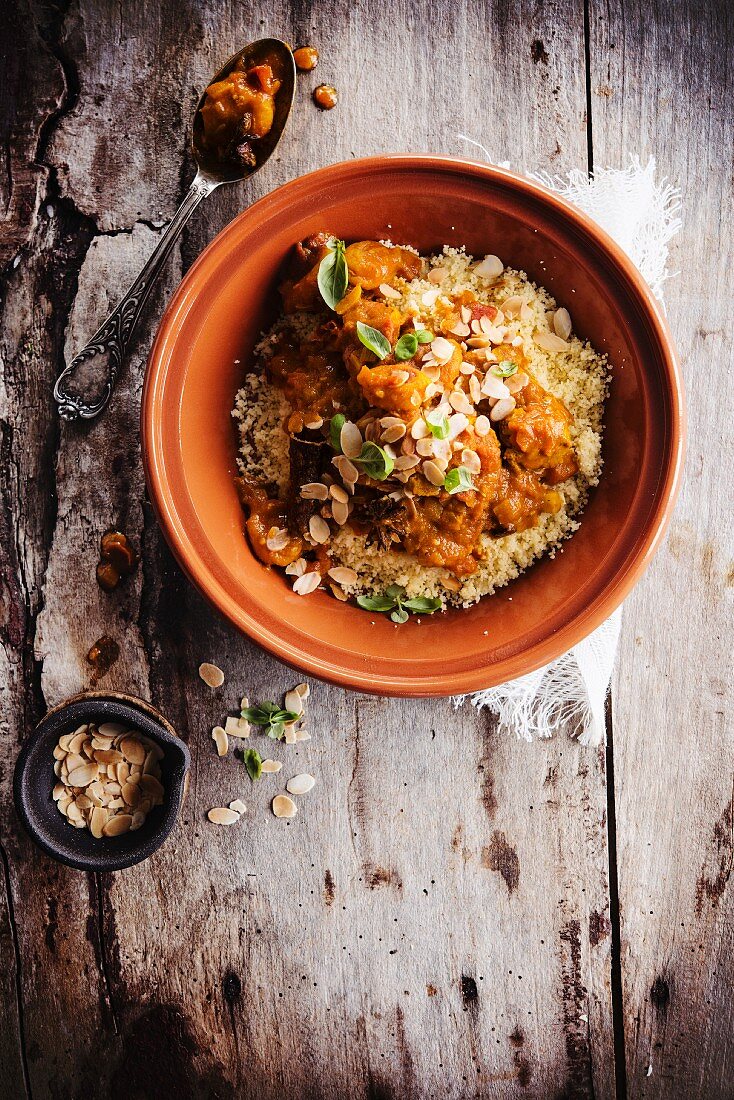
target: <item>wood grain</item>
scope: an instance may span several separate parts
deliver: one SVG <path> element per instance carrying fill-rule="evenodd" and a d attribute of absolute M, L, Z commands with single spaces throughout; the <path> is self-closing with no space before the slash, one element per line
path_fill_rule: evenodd
<path fill-rule="evenodd" d="M 681 272 L 666 288 L 668 315 L 679 350 L 688 392 L 689 441 L 685 480 L 667 544 L 627 603 L 614 696 L 614 724 L 624 1005 L 629 1093 L 636 1097 L 728 1098 L 734 1095 L 734 1034 L 731 989 L 734 970 L 733 841 L 732 805 L 734 773 L 731 684 L 734 539 L 730 520 L 731 494 L 734 343 L 727 323 L 734 252 L 732 246 L 734 115 L 731 108 L 734 73 L 732 8 L 726 4 L 628 4 L 622 13 L 614 4 L 592 4 L 591 30 L 594 156 L 598 164 L 622 164 L 632 152 L 657 158 L 659 171 L 682 186 L 685 227 L 675 243 L 670 267 Z"/>
<path fill-rule="evenodd" d="M 587 163 L 584 10 L 574 2 L 431 4 L 292 4 L 278 17 L 259 4 L 82 1 L 49 17 L 34 4 L 11 26 L 12 44 L 22 60 L 40 39 L 44 61 L 25 95 L 15 68 L 1 117 L 14 119 L 12 171 L 28 197 L 7 209 L 5 256 L 22 258 L 7 269 L 2 318 L 3 587 L 0 655 L 6 719 L 0 730 L 4 891 L 0 891 L 0 1069 L 15 1095 L 137 1097 L 307 1097 L 613 1097 L 615 1084 L 605 757 L 563 738 L 530 747 L 500 738 L 489 718 L 444 702 L 387 701 L 313 683 L 308 744 L 267 747 L 285 762 L 283 776 L 310 769 L 319 781 L 292 822 L 276 822 L 268 812 L 276 777 L 252 788 L 239 761 L 216 757 L 208 732 L 246 691 L 252 699 L 275 698 L 298 678 L 223 624 L 179 574 L 159 533 L 143 491 L 137 421 L 144 360 L 156 322 L 175 284 L 201 249 L 249 201 L 304 171 L 341 159 L 389 151 L 473 152 L 457 135 L 467 133 L 517 168 L 560 171 Z M 150 861 L 115 876 L 84 877 L 43 859 L 19 830 L 8 805 L 16 746 L 46 706 L 90 683 L 87 649 L 105 632 L 120 643 L 121 657 L 98 686 L 136 691 L 158 704 L 190 744 L 193 761 L 191 791 L 175 834 Z M 92 426 L 59 426 L 49 396 L 61 360 L 84 342 L 148 255 L 190 178 L 186 122 L 206 77 L 237 44 L 270 33 L 320 47 L 320 68 L 303 78 L 286 144 L 248 189 L 223 189 L 200 208 L 151 303 L 109 412 Z M 638 1032 L 627 1019 L 629 1081 L 638 1082 L 653 1021 L 644 999 L 654 983 L 680 1041 L 686 997 L 723 1005 L 725 976 L 695 987 L 691 934 L 678 933 L 672 894 L 663 920 L 641 918 L 640 877 L 685 867 L 704 882 L 699 927 L 722 936 L 725 898 L 708 897 L 726 850 L 722 794 L 712 767 L 724 733 L 706 754 L 677 738 L 703 767 L 680 841 L 654 833 L 659 859 L 644 847 L 665 804 L 638 786 L 654 759 L 657 774 L 671 779 L 683 758 L 663 749 L 663 713 L 643 740 L 633 700 L 660 682 L 626 643 L 615 714 L 618 773 L 626 1012 L 643 1014 Z M 141 549 L 142 567 L 113 597 L 101 594 L 92 580 L 99 536 L 112 524 L 122 526 Z M 594 138 L 609 163 L 640 108 L 593 95 Z M 611 34 L 625 44 L 624 73 L 640 65 L 634 32 L 591 5 L 593 74 L 612 56 Z M 687 1051 L 686 1082 L 701 1079 L 722 1046 L 724 1021 L 706 1031 L 703 1010 Z M 685 543 L 673 572 L 652 573 L 641 595 L 659 616 L 693 553 Z M 248 815 L 234 830 L 216 829 L 205 818 L 207 808 L 240 795 Z M 334 80 L 342 96 L 336 111 L 320 115 L 308 98 L 315 83 Z M 670 639 L 645 638 L 644 654 L 672 677 Z M 208 658 L 225 668 L 226 687 L 211 693 L 194 672 Z M 685 622 L 705 622 L 692 603 L 673 623 L 689 660 L 697 643 L 684 637 Z M 706 301 L 707 340 L 722 340 L 720 303 Z M 681 678 L 674 713 L 694 714 Z M 699 101 L 678 91 L 677 109 L 692 112 Z M 723 258 L 711 285 L 711 295 L 723 294 Z M 666 151 L 670 173 L 676 166 L 672 137 Z M 394 95 L 395 72 L 408 91 Z M 722 571 L 719 549 L 707 567 Z"/>

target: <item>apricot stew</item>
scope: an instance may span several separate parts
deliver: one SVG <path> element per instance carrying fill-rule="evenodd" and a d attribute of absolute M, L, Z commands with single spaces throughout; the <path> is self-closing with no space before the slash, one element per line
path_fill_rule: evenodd
<path fill-rule="evenodd" d="M 331 566 L 329 548 L 339 529 L 346 526 L 384 547 L 409 553 L 425 566 L 443 566 L 461 580 L 476 571 L 482 537 L 522 531 L 538 524 L 541 514 L 558 512 L 564 502 L 557 488 L 578 470 L 571 439 L 572 416 L 562 401 L 544 388 L 531 371 L 531 360 L 518 336 L 510 337 L 501 311 L 479 301 L 473 290 L 442 287 L 423 295 L 425 322 L 404 307 L 404 282 L 426 274 L 426 262 L 413 250 L 365 240 L 346 244 L 321 233 L 296 245 L 280 286 L 284 316 L 268 345 L 265 366 L 269 380 L 284 393 L 291 410 L 284 427 L 290 439 L 290 487 L 284 499 L 246 478 L 239 482 L 253 551 L 268 564 L 327 573 Z"/>

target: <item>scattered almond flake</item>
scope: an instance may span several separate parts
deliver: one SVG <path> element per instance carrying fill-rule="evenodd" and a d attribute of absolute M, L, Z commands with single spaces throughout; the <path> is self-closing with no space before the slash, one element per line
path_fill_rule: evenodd
<path fill-rule="evenodd" d="M 416 453 L 411 455 L 403 455 L 395 460 L 395 470 L 398 472 L 402 472 L 410 470 L 419 464 L 420 460 L 419 456 Z"/>
<path fill-rule="evenodd" d="M 332 513 L 334 521 L 340 526 L 343 526 L 347 521 L 349 517 L 349 505 L 341 501 L 335 500 L 332 506 Z"/>
<path fill-rule="evenodd" d="M 294 687 L 285 694 L 285 709 L 297 715 L 302 715 L 304 708 L 303 701 L 301 696 Z"/>
<path fill-rule="evenodd" d="M 99 771 L 97 762 L 83 765 L 69 772 L 68 777 L 68 785 L 72 787 L 85 787 L 98 778 Z"/>
<path fill-rule="evenodd" d="M 466 341 L 469 348 L 485 348 L 489 346 L 490 342 L 490 338 L 488 334 L 480 334 L 472 337 Z"/>
<path fill-rule="evenodd" d="M 462 361 L 460 368 L 460 373 L 466 376 L 470 376 L 473 375 L 476 369 L 475 364 L 466 361 Z"/>
<path fill-rule="evenodd" d="M 533 312 L 529 304 L 525 301 L 523 301 L 520 310 L 520 319 L 524 321 L 532 319 Z"/>
<path fill-rule="evenodd" d="M 341 486 L 337 484 L 332 484 L 329 488 L 329 495 L 335 500 L 347 504 L 349 497 L 345 489 Z"/>
<path fill-rule="evenodd" d="M 209 810 L 207 814 L 208 819 L 213 823 L 220 825 L 232 825 L 240 820 L 241 814 L 233 809 L 228 807 L 216 807 Z"/>
<path fill-rule="evenodd" d="M 432 484 L 438 486 L 442 486 L 444 481 L 444 474 L 435 460 L 428 459 L 423 463 L 422 470 L 424 477 Z"/>
<path fill-rule="evenodd" d="M 442 267 L 436 266 L 429 271 L 427 277 L 430 282 L 437 286 L 443 283 L 449 274 L 448 269 Z"/>
<path fill-rule="evenodd" d="M 529 381 L 528 375 L 523 372 L 518 372 L 518 373 L 508 378 L 505 383 L 509 392 L 514 395 L 525 387 Z"/>
<path fill-rule="evenodd" d="M 462 306 L 460 310 L 461 321 L 467 324 L 471 321 L 471 310 L 466 306 Z"/>
<path fill-rule="evenodd" d="M 146 756 L 146 748 L 136 736 L 127 736 L 120 742 L 119 749 L 129 763 L 141 765 L 144 764 Z"/>
<path fill-rule="evenodd" d="M 296 742 L 308 741 L 311 740 L 311 735 L 306 729 L 302 728 L 296 731 Z"/>
<path fill-rule="evenodd" d="M 422 367 L 422 371 L 431 382 L 437 382 L 440 378 L 440 367 L 434 361 Z"/>
<path fill-rule="evenodd" d="M 454 439 L 466 429 L 469 422 L 466 414 L 457 411 L 453 415 L 449 417 L 449 439 Z"/>
<path fill-rule="evenodd" d="M 338 470 L 345 484 L 354 483 L 357 481 L 359 475 L 357 469 L 347 456 L 343 455 L 339 455 L 332 458 L 332 463 Z"/>
<path fill-rule="evenodd" d="M 503 330 L 491 325 L 487 333 L 491 342 L 496 345 L 504 343 L 506 339 L 506 332 Z"/>
<path fill-rule="evenodd" d="M 550 353 L 562 352 L 568 350 L 569 344 L 554 333 L 550 332 L 536 332 L 534 335 L 534 341 L 541 349 Z"/>
<path fill-rule="evenodd" d="M 522 337 L 518 335 L 513 338 L 510 342 L 512 347 L 517 347 L 521 346 L 523 342 Z"/>
<path fill-rule="evenodd" d="M 240 709 L 243 710 L 247 709 L 249 706 L 249 698 L 246 696 L 242 696 L 240 703 Z"/>
<path fill-rule="evenodd" d="M 213 664 L 209 663 L 202 663 L 199 667 L 199 674 L 202 680 L 211 688 L 219 688 L 224 682 L 224 674 L 220 668 Z"/>
<path fill-rule="evenodd" d="M 470 329 L 469 325 L 462 321 L 458 321 L 449 331 L 453 334 L 462 339 L 470 335 Z"/>
<path fill-rule="evenodd" d="M 392 370 L 389 380 L 395 387 L 399 387 L 405 384 L 410 378 L 410 372 L 403 369 Z"/>
<path fill-rule="evenodd" d="M 108 811 L 102 807 L 95 806 L 91 812 L 89 825 L 90 831 L 95 839 L 100 839 L 104 834 L 104 829 L 108 819 Z"/>
<path fill-rule="evenodd" d="M 358 574 L 354 569 L 342 566 L 336 566 L 329 570 L 328 575 L 341 585 L 355 585 L 358 581 Z M 401 461 L 399 458 L 397 461 Z"/>
<path fill-rule="evenodd" d="M 224 730 L 227 735 L 236 737 L 249 736 L 249 723 L 245 720 L 231 716 L 226 716 Z M 243 721 L 248 727 L 247 733 L 243 733 L 242 728 Z"/>
<path fill-rule="evenodd" d="M 502 312 L 508 317 L 519 316 L 523 302 L 523 298 L 518 295 L 513 295 L 505 300 L 502 304 L 501 307 Z"/>
<path fill-rule="evenodd" d="M 326 500 L 328 496 L 328 487 L 321 482 L 305 483 L 300 488 L 300 495 L 302 499 Z"/>
<path fill-rule="evenodd" d="M 130 830 L 132 823 L 132 816 L 129 814 L 116 814 L 107 820 L 103 827 L 102 832 L 105 837 L 111 837 L 120 835 Z"/>
<path fill-rule="evenodd" d="M 306 559 L 300 557 L 285 567 L 285 574 L 300 577 L 306 572 L 307 564 Z"/>
<path fill-rule="evenodd" d="M 310 687 L 308 683 L 301 683 L 295 686 L 295 690 L 298 692 L 302 699 L 306 700 L 310 695 Z"/>
<path fill-rule="evenodd" d="M 495 255 L 489 254 L 474 268 L 474 273 L 489 281 L 493 281 L 499 278 L 502 274 L 504 270 L 504 266 L 501 260 Z"/>
<path fill-rule="evenodd" d="M 553 327 L 557 336 L 566 342 L 569 338 L 572 331 L 572 323 L 569 311 L 565 308 L 561 307 L 554 312 L 553 319 Z"/>
<path fill-rule="evenodd" d="M 324 544 L 330 540 L 330 528 L 324 519 L 319 514 L 313 514 L 309 520 L 309 530 L 312 537 L 317 544 Z"/>
<path fill-rule="evenodd" d="M 293 777 L 287 782 L 286 787 L 287 791 L 291 794 L 298 795 L 302 795 L 308 793 L 314 786 L 316 781 L 314 777 L 308 773 L 302 773 Z"/>
<path fill-rule="evenodd" d="M 396 300 L 401 298 L 401 293 L 391 286 L 385 283 L 381 283 L 378 288 L 380 293 L 385 297 Z"/>
<path fill-rule="evenodd" d="M 476 375 L 472 375 L 469 380 L 469 391 L 471 399 L 475 405 L 479 403 L 482 397 L 480 380 Z"/>
<path fill-rule="evenodd" d="M 97 731 L 101 736 L 113 738 L 125 732 L 127 727 L 119 723 L 111 722 L 106 722 L 101 724 L 97 727 Z M 81 726 L 75 732 L 75 734 L 86 732 L 89 727 Z"/>
<path fill-rule="evenodd" d="M 490 414 L 490 418 L 493 422 L 497 422 L 503 419 L 512 412 L 516 405 L 515 399 L 511 396 L 500 400 L 492 408 Z"/>
<path fill-rule="evenodd" d="M 280 771 L 282 767 L 282 762 L 267 758 L 269 759 L 262 760 L 262 772 L 265 774 L 274 774 Z"/>
<path fill-rule="evenodd" d="M 296 722 L 291 722 L 289 723 L 285 723 L 284 728 L 284 740 L 286 744 L 295 744 L 297 739 L 296 734 Z"/>
<path fill-rule="evenodd" d="M 431 457 L 433 454 L 433 438 L 429 436 L 423 439 L 418 440 L 416 447 L 417 456 L 424 457 Z"/>
<path fill-rule="evenodd" d="M 266 545 L 268 550 L 276 552 L 283 550 L 287 545 L 290 539 L 287 529 L 274 526 L 269 529 L 266 540 Z"/>
<path fill-rule="evenodd" d="M 505 382 L 489 371 L 485 376 L 481 387 L 483 395 L 496 400 L 501 400 L 509 397 L 510 393 Z"/>
<path fill-rule="evenodd" d="M 318 571 L 311 571 L 299 576 L 294 583 L 293 590 L 296 594 L 303 596 L 310 594 L 316 590 L 319 586 L 321 581 L 321 577 Z"/>
<path fill-rule="evenodd" d="M 402 424 L 389 426 L 383 433 L 380 442 L 390 444 L 396 442 L 403 438 L 406 433 L 406 425 L 403 422 Z"/>
<path fill-rule="evenodd" d="M 478 474 L 481 470 L 481 461 L 478 454 L 473 450 L 466 448 L 461 451 L 461 464 L 473 474 Z"/>
<path fill-rule="evenodd" d="M 297 812 L 297 807 L 295 802 L 288 795 L 279 794 L 274 797 L 272 801 L 272 813 L 278 818 L 292 818 Z"/>
<path fill-rule="evenodd" d="M 432 341 L 430 346 L 433 356 L 439 364 L 447 363 L 452 358 L 454 351 L 454 345 L 444 337 L 439 336 Z"/>
<path fill-rule="evenodd" d="M 430 308 L 434 306 L 440 294 L 440 288 L 435 288 L 424 292 L 421 296 L 421 303 L 425 306 Z"/>
<path fill-rule="evenodd" d="M 455 390 L 449 396 L 449 402 L 452 408 L 457 412 L 463 413 L 468 416 L 474 414 L 474 409 L 466 394 L 461 391 Z"/>
<path fill-rule="evenodd" d="M 350 421 L 346 421 L 341 429 L 340 436 L 340 444 L 343 455 L 350 459 L 359 457 L 363 443 L 363 439 L 362 434 L 356 424 Z"/>
<path fill-rule="evenodd" d="M 422 417 L 418 417 L 411 427 L 411 437 L 415 440 L 419 440 L 425 438 L 430 434 L 430 430 L 424 419 Z"/>
<path fill-rule="evenodd" d="M 240 799 L 236 799 L 229 803 L 229 809 L 235 812 L 240 815 L 246 812 L 246 806 Z"/>

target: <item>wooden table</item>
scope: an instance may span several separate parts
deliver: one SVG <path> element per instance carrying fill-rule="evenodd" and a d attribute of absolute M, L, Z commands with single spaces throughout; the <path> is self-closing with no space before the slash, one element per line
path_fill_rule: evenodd
<path fill-rule="evenodd" d="M 313 1097 L 317 1098 L 734 1097 L 732 862 L 731 598 L 734 582 L 731 512 L 732 456 L 732 7 L 729 3 L 587 0 L 355 3 L 227 4 L 220 0 L 83 0 L 57 5 L 5 0 L 2 41 L 3 225 L 1 686 L 0 1091 L 3 1097 Z M 340 159 L 389 151 L 475 152 L 457 134 L 469 134 L 519 170 L 564 171 L 657 156 L 658 170 L 683 188 L 686 226 L 674 243 L 667 305 L 688 385 L 690 436 L 685 482 L 669 538 L 626 606 L 605 751 L 584 750 L 568 736 L 529 745 L 498 734 L 492 719 L 465 706 L 363 697 L 315 683 L 310 704 L 312 742 L 289 749 L 291 762 L 318 775 L 319 787 L 290 826 L 269 815 L 272 784 L 250 789 L 240 764 L 214 756 L 209 730 L 239 697 L 272 698 L 299 678 L 230 629 L 185 581 L 164 545 L 144 493 L 137 415 L 145 357 L 160 313 L 184 270 L 247 201 L 308 170 Z M 19 828 L 10 800 L 12 768 L 19 745 L 46 707 L 90 684 L 89 647 L 105 633 L 119 642 L 121 656 L 99 686 L 138 692 L 158 705 L 188 741 L 194 762 L 190 796 L 173 837 L 150 861 L 118 875 L 86 876 L 43 858 Z M 87 427 L 60 425 L 50 393 L 63 360 L 81 347 L 152 249 L 191 176 L 186 133 L 199 88 L 237 44 L 270 33 L 320 47 L 317 73 L 304 77 L 283 151 L 249 187 L 222 189 L 197 213 L 149 309 L 108 415 Z M 142 550 L 142 568 L 111 598 L 92 579 L 100 535 L 111 523 L 124 528 Z M 247 824 L 229 831 L 207 823 L 206 809 L 245 792 Z M 319 80 L 337 83 L 342 99 L 329 115 L 316 112 L 308 93 Z M 213 695 L 195 674 L 206 658 L 226 669 L 226 686 Z"/>

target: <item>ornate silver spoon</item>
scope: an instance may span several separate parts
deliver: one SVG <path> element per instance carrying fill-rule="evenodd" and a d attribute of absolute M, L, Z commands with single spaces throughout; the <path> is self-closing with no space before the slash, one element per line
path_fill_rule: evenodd
<path fill-rule="evenodd" d="M 249 178 L 265 164 L 279 142 L 287 121 L 295 94 L 296 72 L 292 54 L 287 45 L 278 39 L 263 39 L 250 44 L 232 56 L 214 76 L 206 88 L 224 79 L 237 67 L 249 70 L 255 65 L 277 61 L 277 74 L 283 83 L 275 96 L 275 110 L 272 126 L 264 137 L 252 141 L 248 149 L 249 163 L 229 161 L 214 156 L 205 141 L 201 110 L 208 90 L 203 92 L 197 105 L 192 132 L 192 152 L 197 164 L 197 172 L 183 201 L 167 227 L 154 251 L 124 297 L 88 343 L 58 377 L 53 392 L 61 417 L 68 420 L 95 418 L 106 406 L 144 305 L 169 253 L 191 215 L 201 200 L 222 184 Z"/>

